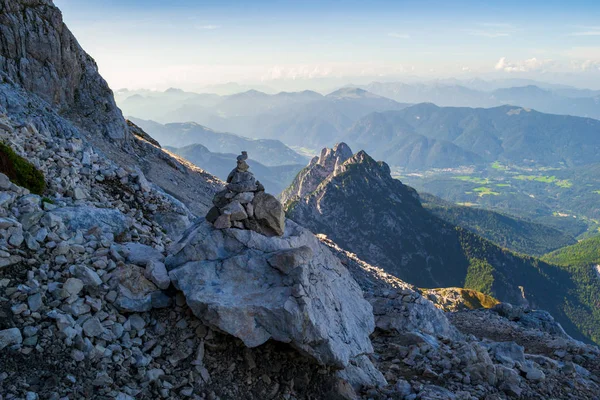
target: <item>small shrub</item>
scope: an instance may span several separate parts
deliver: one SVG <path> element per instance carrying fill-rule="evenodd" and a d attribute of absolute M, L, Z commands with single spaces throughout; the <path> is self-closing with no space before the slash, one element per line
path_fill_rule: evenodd
<path fill-rule="evenodd" d="M 46 184 L 43 173 L 37 169 L 29 162 L 14 152 L 14 150 L 4 143 L 0 142 L 0 172 L 4 173 L 15 184 L 29 189 L 32 193 L 40 195 L 46 190 Z"/>

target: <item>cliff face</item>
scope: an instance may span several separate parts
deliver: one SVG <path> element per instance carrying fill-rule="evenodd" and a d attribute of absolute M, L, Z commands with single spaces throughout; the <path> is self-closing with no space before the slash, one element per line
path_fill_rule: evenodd
<path fill-rule="evenodd" d="M 76 39 L 63 22 L 61 11 L 49 0 L 0 0 L 0 75 L 4 80 L 8 80 L 35 94 L 48 103 L 56 111 L 93 135 L 101 134 L 112 139 L 123 140 L 129 138 L 127 127 L 120 111 L 117 107 L 110 89 L 104 79 L 99 75 L 96 63 L 81 47 Z"/>

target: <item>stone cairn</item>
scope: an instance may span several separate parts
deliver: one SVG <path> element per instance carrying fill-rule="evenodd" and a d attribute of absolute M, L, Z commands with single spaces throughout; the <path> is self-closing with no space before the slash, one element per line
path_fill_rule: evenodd
<path fill-rule="evenodd" d="M 228 175 L 226 188 L 216 194 L 213 200 L 214 207 L 210 209 L 206 217 L 207 221 L 213 224 L 216 229 L 225 229 L 232 228 L 252 230 L 266 236 L 283 236 L 285 227 L 285 215 L 281 203 L 272 195 L 265 193 L 264 187 L 249 170 L 249 166 L 246 161 L 248 157 L 246 150 L 237 157 L 237 167 Z"/>

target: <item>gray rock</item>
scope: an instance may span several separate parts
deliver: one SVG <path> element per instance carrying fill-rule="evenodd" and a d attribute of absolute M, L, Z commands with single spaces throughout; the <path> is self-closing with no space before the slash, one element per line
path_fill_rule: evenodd
<path fill-rule="evenodd" d="M 138 314 L 132 314 L 129 318 L 129 322 L 132 328 L 136 329 L 138 331 L 142 330 L 146 325 L 146 323 L 144 319 Z"/>
<path fill-rule="evenodd" d="M 311 248 L 307 246 L 300 246 L 302 247 L 291 249 L 283 250 L 272 255 L 266 261 L 273 267 L 285 274 L 289 274 L 294 269 L 304 264 L 308 264 L 313 258 L 314 254 Z"/>
<path fill-rule="evenodd" d="M 84 285 L 83 281 L 79 279 L 75 278 L 70 278 L 64 283 L 63 288 L 71 295 L 77 295 L 83 289 Z"/>
<path fill-rule="evenodd" d="M 129 226 L 127 219 L 120 211 L 113 209 L 105 209 L 83 206 L 78 207 L 68 207 L 58 208 L 47 213 L 45 218 L 53 219 L 64 222 L 68 229 L 74 232 L 78 230 L 86 231 L 91 231 L 95 229 L 105 233 L 110 233 L 117 235 L 125 231 Z M 47 226 L 52 227 L 52 225 Z"/>
<path fill-rule="evenodd" d="M 245 219 L 248 217 L 244 208 L 241 203 L 237 201 L 233 201 L 221 209 L 222 214 L 230 214 L 230 221 L 240 221 Z"/>
<path fill-rule="evenodd" d="M 40 293 L 36 293 L 28 297 L 28 306 L 31 312 L 36 312 L 43 306 L 42 297 Z"/>
<path fill-rule="evenodd" d="M 85 286 L 96 287 L 102 285 L 102 280 L 95 271 L 83 265 L 76 265 L 73 269 L 73 274 L 82 281 Z"/>
<path fill-rule="evenodd" d="M 5 174 L 1 173 L 0 173 L 0 190 L 1 190 L 5 191 L 10 189 L 12 185 L 12 183 L 8 177 Z"/>
<path fill-rule="evenodd" d="M 0 351 L 9 346 L 21 344 L 23 340 L 20 330 L 17 328 L 9 328 L 11 329 L 0 330 Z"/>
<path fill-rule="evenodd" d="M 289 220 L 285 236 L 270 238 L 249 230 L 216 230 L 206 221 L 197 224 L 185 233 L 179 243 L 172 247 L 172 253 L 167 259 L 171 279 L 177 288 L 183 292 L 191 309 L 204 323 L 229 333 L 241 339 L 249 347 L 258 346 L 271 339 L 289 343 L 324 364 L 345 368 L 353 357 L 372 352 L 369 336 L 374 328 L 372 309 L 362 296 L 362 292 L 348 272 L 332 254 L 309 232 Z M 309 247 L 314 254 L 313 259 L 296 269 L 293 274 L 285 276 L 267 262 L 270 254 L 304 246 Z M 293 287 L 302 287 L 301 293 Z"/>
<path fill-rule="evenodd" d="M 190 224 L 190 219 L 185 215 L 173 212 L 158 212 L 154 214 L 154 219 L 166 232 L 169 237 L 173 239 L 177 239 L 185 230 Z"/>
<path fill-rule="evenodd" d="M 152 309 L 152 294 L 158 290 L 156 286 L 144 276 L 144 269 L 131 265 L 126 265 L 119 268 L 115 271 L 111 280 L 111 284 L 117 292 L 117 297 L 115 300 L 114 305 L 123 312 L 144 312 Z"/>
<path fill-rule="evenodd" d="M 80 46 L 75 38 L 64 24 L 60 10 L 50 2 L 35 3 L 15 1 L 10 1 L 3 4 L 3 18 L 0 24 L 0 31 L 9 37 L 0 43 L 0 53 L 2 57 L 0 64 L 0 71 L 26 90 L 34 93 L 56 110 L 67 114 L 91 133 L 112 139 L 123 140 L 129 137 L 127 126 L 107 84 L 99 74 L 96 63 Z"/>
<path fill-rule="evenodd" d="M 273 196 L 264 192 L 260 192 L 256 194 L 252 203 L 254 210 L 254 216 L 262 232 L 261 233 L 270 236 L 281 236 L 284 234 L 285 224 L 285 216 L 283 208 L 280 202 Z"/>
<path fill-rule="evenodd" d="M 99 336 L 103 334 L 105 330 L 101 323 L 97 317 L 94 317 L 90 318 L 84 322 L 82 327 L 85 334 L 90 337 L 95 337 Z"/>
<path fill-rule="evenodd" d="M 154 261 L 163 261 L 164 257 L 162 253 L 150 246 L 144 245 L 139 243 L 131 242 L 130 243 L 126 243 L 120 246 L 119 251 L 123 254 L 127 261 L 127 262 L 141 266 L 146 266 L 149 262 Z"/>
<path fill-rule="evenodd" d="M 149 279 L 160 289 L 167 289 L 171 283 L 171 280 L 168 273 L 164 263 L 154 260 L 147 263 L 144 273 L 144 276 Z"/>
<path fill-rule="evenodd" d="M 83 200 L 87 198 L 88 197 L 86 193 L 83 188 L 79 187 L 76 187 L 73 192 L 73 198 L 76 200 Z"/>
<path fill-rule="evenodd" d="M 216 219 L 214 223 L 214 227 L 217 229 L 227 229 L 231 228 L 232 224 L 231 223 L 231 216 L 228 214 L 225 214 L 221 215 Z"/>

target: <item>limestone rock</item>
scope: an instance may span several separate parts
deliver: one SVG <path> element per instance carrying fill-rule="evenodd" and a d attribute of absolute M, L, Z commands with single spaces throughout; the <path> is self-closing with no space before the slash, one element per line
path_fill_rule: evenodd
<path fill-rule="evenodd" d="M 352 358 L 372 351 L 369 335 L 375 328 L 371 306 L 363 299 L 360 288 L 341 264 L 310 232 L 288 220 L 285 236 L 268 238 L 256 232 L 236 229 L 218 230 L 206 221 L 198 223 L 184 234 L 181 241 L 174 246 L 166 262 L 170 270 L 170 277 L 176 287 L 184 293 L 188 304 L 196 316 L 205 323 L 238 337 L 249 347 L 258 346 L 271 339 L 288 343 L 322 363 L 342 368 L 348 364 Z M 278 265 L 285 259 L 290 259 L 298 266 L 287 276 L 270 265 L 268 259 Z"/>
<path fill-rule="evenodd" d="M 142 312 L 152 310 L 152 294 L 158 290 L 156 286 L 144 276 L 144 270 L 139 267 L 131 265 L 124 265 L 116 270 L 111 283 L 117 292 L 117 297 L 114 303 L 116 307 L 125 312 Z"/>
<path fill-rule="evenodd" d="M 68 114 L 92 132 L 98 132 L 111 139 L 127 139 L 129 135 L 126 124 L 107 84 L 99 74 L 95 61 L 82 49 L 73 35 L 64 24 L 60 10 L 49 1 L 2 1 L 1 36 L 6 39 L 0 41 L 0 71 L 27 90 L 35 93 L 58 111 Z"/>
<path fill-rule="evenodd" d="M 85 231 L 89 231 L 93 229 L 97 229 L 103 232 L 117 235 L 125 231 L 129 225 L 126 217 L 120 211 L 113 209 L 106 209 L 82 206 L 83 207 L 70 207 L 58 208 L 48 213 L 50 218 L 56 218 L 61 221 L 73 231 L 80 229 Z"/>
<path fill-rule="evenodd" d="M 285 227 L 285 215 L 281 203 L 273 196 L 264 192 L 260 192 L 255 195 L 253 202 L 254 216 L 263 234 L 268 236 L 283 235 Z"/>

